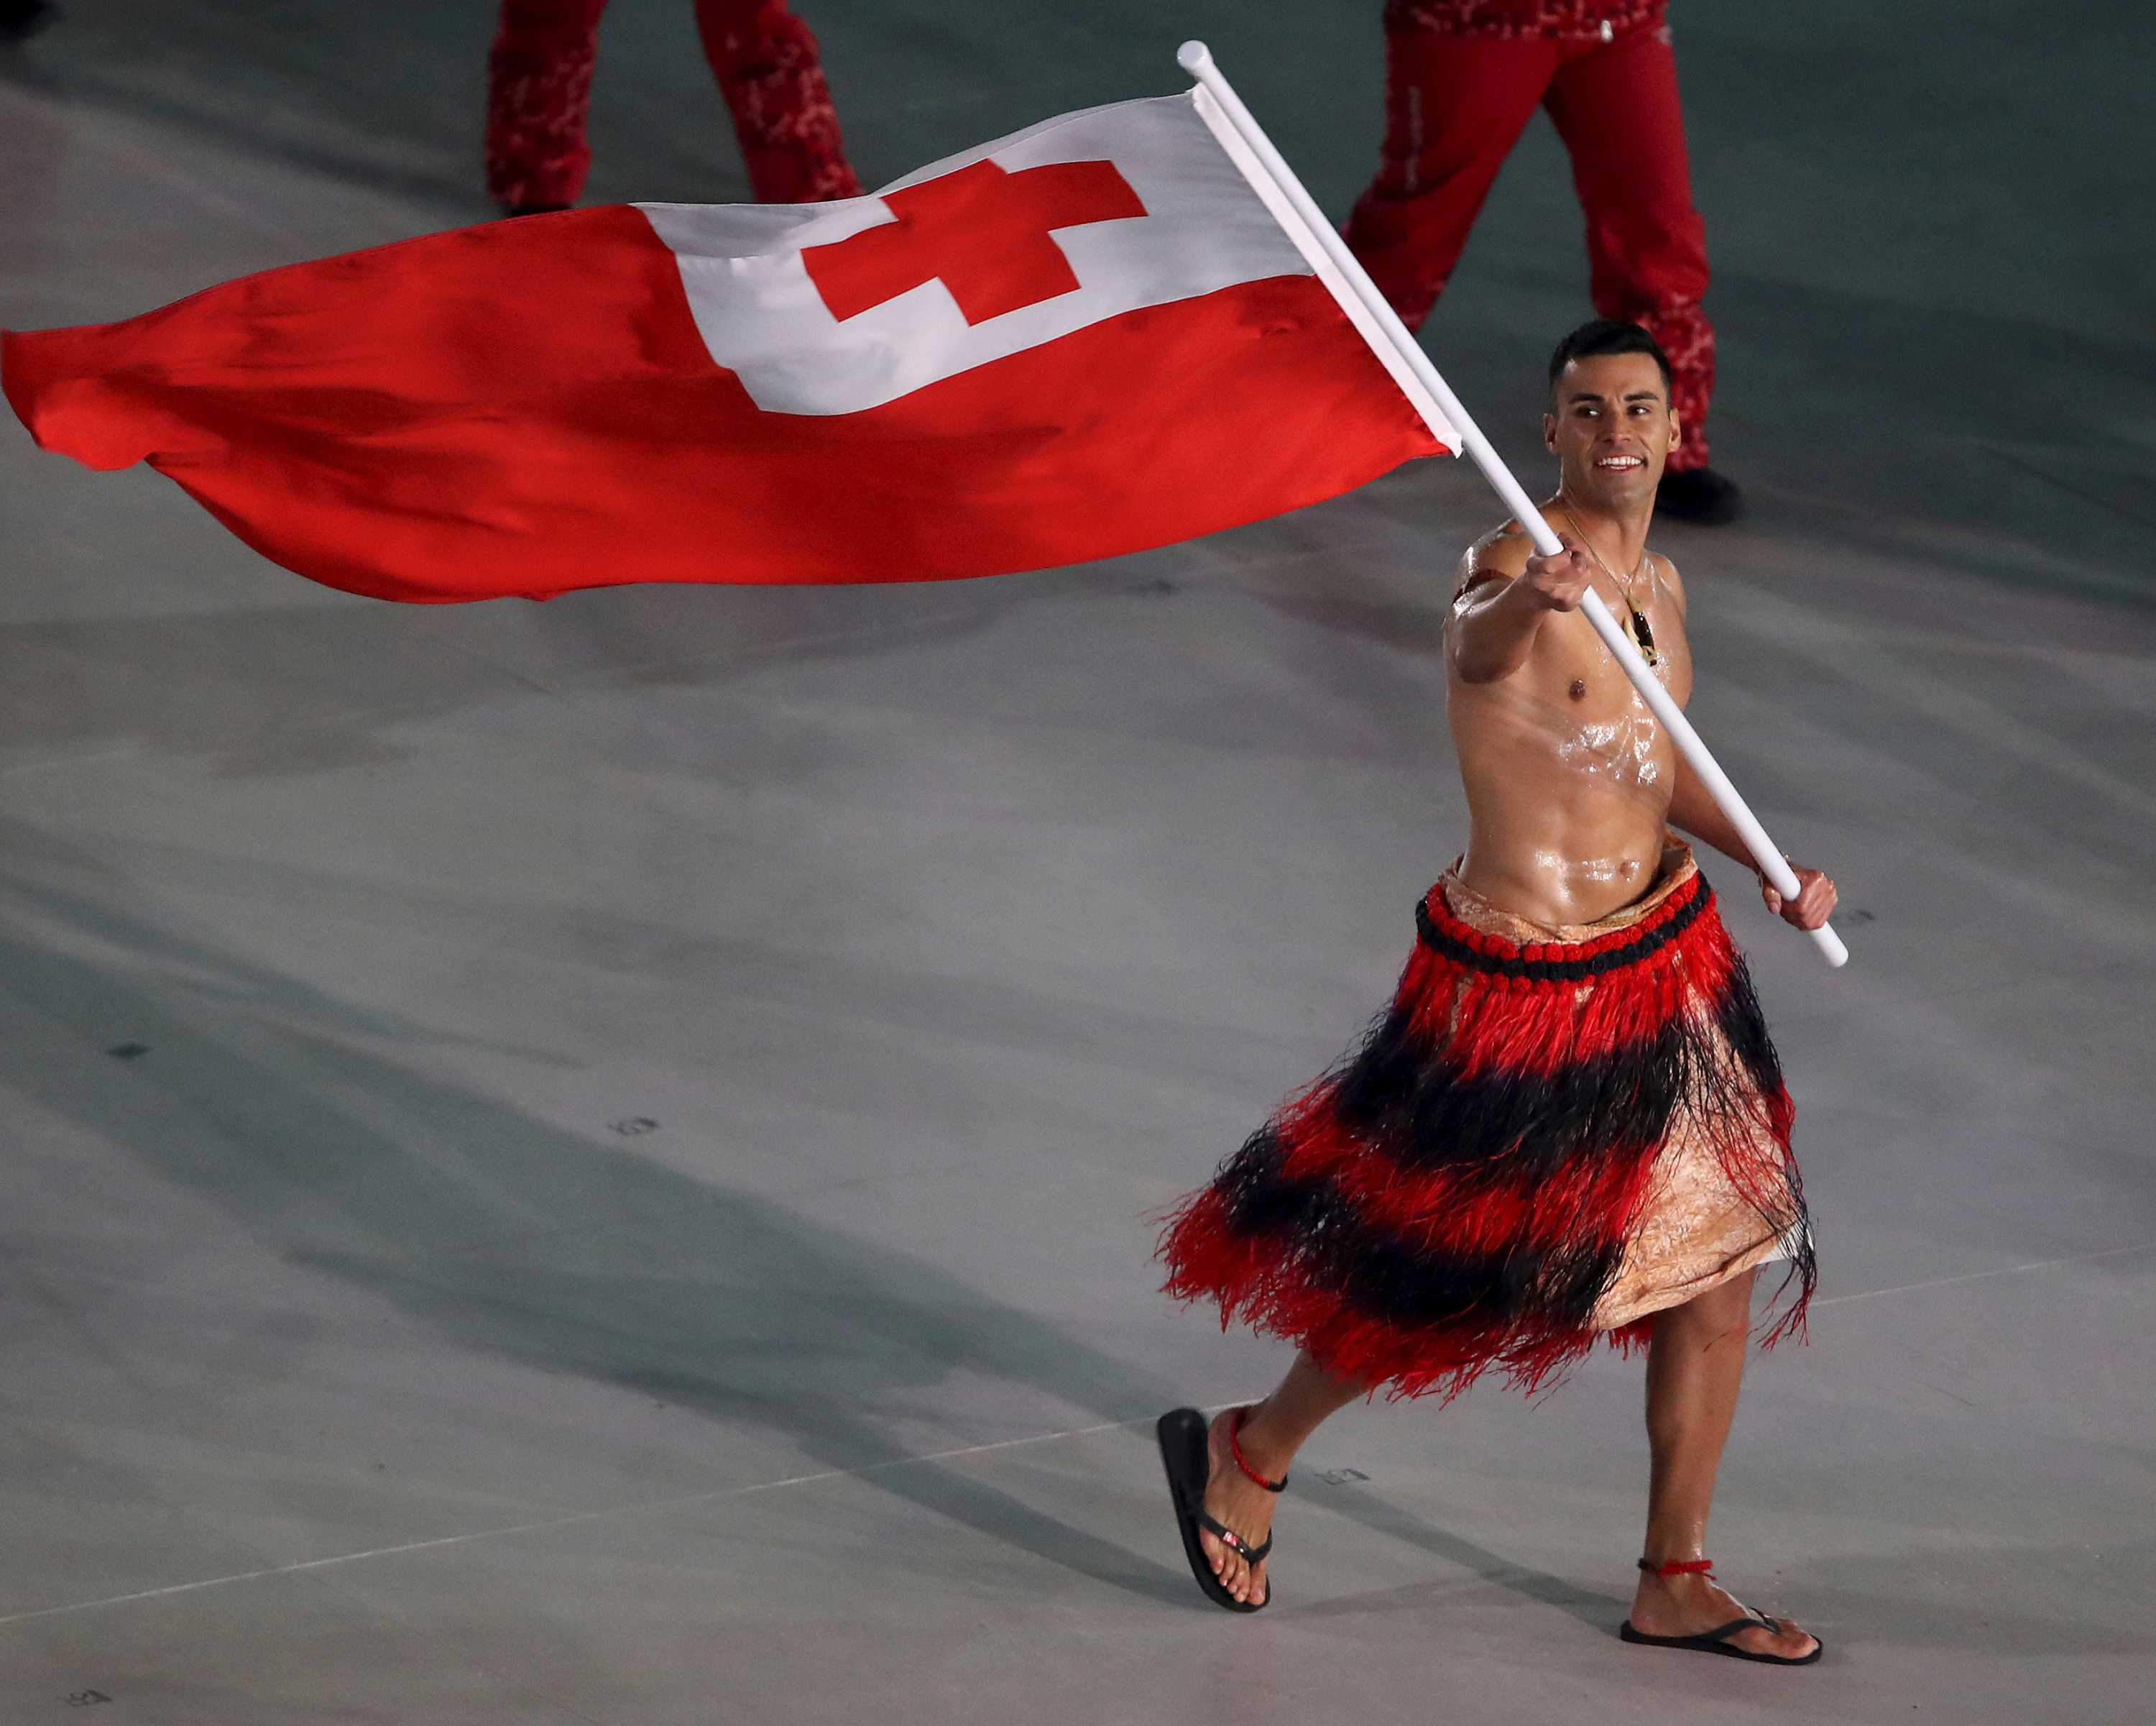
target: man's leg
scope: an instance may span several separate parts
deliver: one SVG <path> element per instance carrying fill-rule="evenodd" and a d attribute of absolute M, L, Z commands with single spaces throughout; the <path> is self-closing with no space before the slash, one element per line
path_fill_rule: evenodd
<path fill-rule="evenodd" d="M 1348 243 L 1403 321 L 1414 329 L 1426 317 L 1458 260 L 1476 214 L 1506 158 L 1541 100 L 1557 61 L 1557 50 L 1548 42 L 1461 36 L 1404 23 L 1388 31 L 1387 122 L 1378 174 L 1355 206 L 1343 232 Z"/>
<path fill-rule="evenodd" d="M 1235 1442 L 1252 1470 L 1269 1481 L 1285 1480 L 1296 1452 L 1322 1422 L 1346 1404 L 1367 1394 L 1369 1387 L 1335 1379 L 1306 1354 L 1301 1354 L 1274 1392 L 1250 1411 L 1234 1443 L 1230 1440 L 1231 1424 L 1237 1410 L 1225 1410 L 1213 1421 L 1209 1436 L 1209 1471 L 1204 1506 L 1208 1513 L 1256 1547 L 1268 1537 L 1276 1495 L 1250 1481 L 1235 1459 Z M 1252 1570 L 1242 1559 L 1201 1528 L 1200 1540 L 1215 1573 L 1236 1599 L 1265 1601 L 1266 1563 Z"/>
<path fill-rule="evenodd" d="M 862 191 L 845 155 L 839 124 L 814 36 L 782 0 L 696 0 L 696 17 L 706 53 L 732 115 L 752 191 L 764 203 L 814 202 L 857 196 Z"/>
<path fill-rule="evenodd" d="M 1710 281 L 1703 222 L 1694 203 L 1673 52 L 1666 28 L 1636 30 L 1609 46 L 1596 46 L 1568 58 L 1551 80 L 1546 105 L 1571 156 L 1576 189 L 1586 218 L 1592 301 L 1601 316 L 1638 322 L 1654 336 L 1672 363 L 1674 408 L 1681 420 L 1682 441 L 1668 459 L 1668 475 L 1701 473 L 1710 466 L 1707 419 L 1715 378 L 1715 336 L 1701 304 Z M 1731 486 L 1725 515 L 1709 511 L 1696 519 L 1727 519 L 1736 513 L 1741 501 Z"/>
<path fill-rule="evenodd" d="M 513 212 L 564 207 L 574 203 L 583 190 L 590 161 L 585 132 L 599 19 L 607 0 L 504 0 L 490 59 L 485 162 L 488 192 L 504 209 Z"/>
<path fill-rule="evenodd" d="M 1650 1502 L 1644 1557 L 1656 1564 L 1701 1559 L 1718 1467 L 1737 1405 L 1749 1336 L 1753 1275 L 1748 1271 L 1686 1304 L 1658 1315 L 1650 1343 L 1647 1369 L 1647 1422 L 1651 1454 Z M 1745 1608 L 1704 1574 L 1665 1578 L 1641 1573 L 1631 1614 L 1633 1626 L 1648 1636 L 1686 1636 L 1704 1633 L 1743 1615 Z M 1816 1646 L 1815 1639 L 1785 1622 L 1784 1632 L 1748 1628 L 1732 1640 L 1748 1651 L 1799 1658 Z"/>

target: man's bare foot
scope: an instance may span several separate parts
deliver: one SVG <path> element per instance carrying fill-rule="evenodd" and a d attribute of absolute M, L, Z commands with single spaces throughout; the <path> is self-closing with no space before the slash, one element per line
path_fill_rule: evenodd
<path fill-rule="evenodd" d="M 1229 1408 L 1214 1419 L 1208 1431 L 1209 1472 L 1203 1507 L 1205 1512 L 1256 1548 L 1264 1544 L 1268 1537 L 1276 1497 L 1248 1479 L 1235 1461 L 1230 1439 L 1230 1422 L 1240 1410 Z M 1201 1526 L 1198 1535 L 1215 1574 L 1236 1600 L 1263 1605 L 1269 1591 L 1265 1579 L 1269 1561 L 1262 1561 L 1254 1569 Z M 1245 1455 L 1251 1456 L 1245 1430 Z M 1252 1466 L 1262 1470 L 1265 1465 L 1252 1457 Z"/>
<path fill-rule="evenodd" d="M 1707 1574 L 1695 1573 L 1668 1577 L 1642 1571 L 1630 1614 L 1631 1626 L 1642 1634 L 1662 1637 L 1704 1635 L 1751 1611 Z M 1752 1653 L 1801 1660 L 1819 1646 L 1818 1640 L 1782 1617 L 1779 1632 L 1750 1626 L 1729 1638 L 1732 1646 Z"/>

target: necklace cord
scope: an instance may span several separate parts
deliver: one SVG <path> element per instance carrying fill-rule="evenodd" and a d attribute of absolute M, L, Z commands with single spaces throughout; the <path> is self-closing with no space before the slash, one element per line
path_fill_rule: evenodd
<path fill-rule="evenodd" d="M 1650 627 L 1635 597 L 1632 583 L 1647 568 L 1651 553 L 1643 546 L 1639 563 L 1630 578 L 1619 577 L 1596 549 L 1560 495 L 1558 507 L 1594 565 L 1618 587 L 1625 604 L 1633 638 L 1643 658 L 1650 667 L 1658 664 L 1660 657 Z"/>

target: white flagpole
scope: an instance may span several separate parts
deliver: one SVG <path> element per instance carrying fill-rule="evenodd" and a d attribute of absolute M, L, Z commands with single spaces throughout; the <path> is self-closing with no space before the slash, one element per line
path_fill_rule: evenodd
<path fill-rule="evenodd" d="M 1348 287 L 1368 318 L 1352 319 L 1368 338 L 1372 323 L 1393 352 L 1378 355 L 1396 373 L 1402 362 L 1450 424 L 1431 424 L 1432 433 L 1449 443 L 1455 437 L 1544 556 L 1560 553 L 1562 542 L 1520 485 L 1223 75 L 1204 44 L 1192 40 L 1181 46 L 1178 61 L 1217 103 L 1238 136 Z M 1597 593 L 1589 589 L 1580 609 L 1737 830 L 1768 881 L 1787 901 L 1799 897 L 1801 889 L 1788 862 Z M 1830 925 L 1809 932 L 1832 968 L 1845 964 L 1849 952 Z M 1418 392 L 1408 391 L 1409 399 L 1421 408 Z"/>

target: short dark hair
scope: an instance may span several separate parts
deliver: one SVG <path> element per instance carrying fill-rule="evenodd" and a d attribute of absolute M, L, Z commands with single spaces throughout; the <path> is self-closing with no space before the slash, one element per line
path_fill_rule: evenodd
<path fill-rule="evenodd" d="M 1569 362 L 1589 357 L 1641 352 L 1653 357 L 1663 378 L 1666 394 L 1673 388 L 1671 365 L 1660 345 L 1646 330 L 1635 322 L 1598 318 L 1578 326 L 1560 340 L 1553 353 L 1548 369 L 1548 384 L 1553 398 L 1557 382 Z"/>

